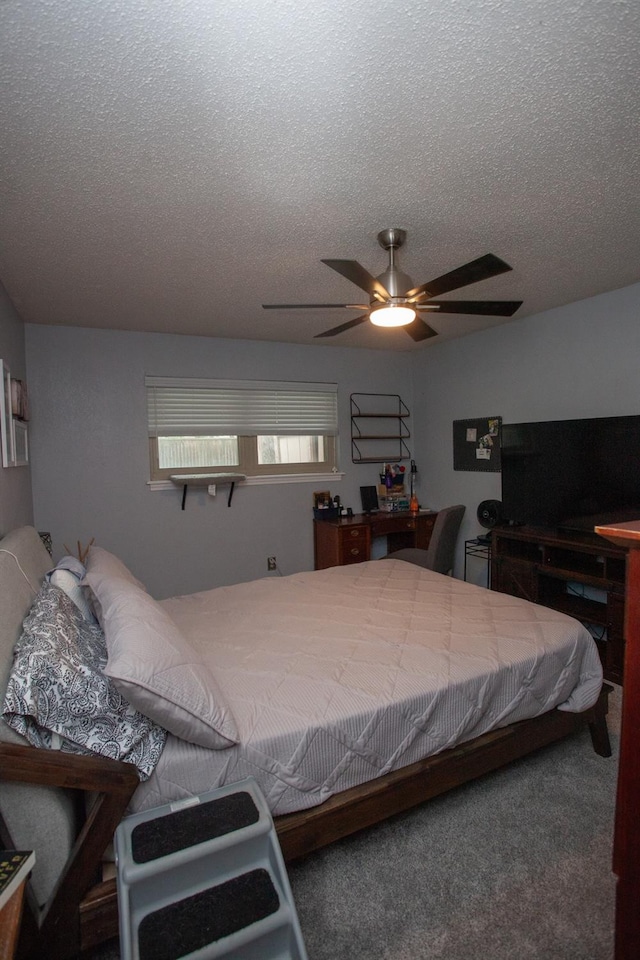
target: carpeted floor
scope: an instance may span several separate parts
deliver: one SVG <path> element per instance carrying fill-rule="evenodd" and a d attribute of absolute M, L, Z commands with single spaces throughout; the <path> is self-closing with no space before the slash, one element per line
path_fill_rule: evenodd
<path fill-rule="evenodd" d="M 620 691 L 615 688 L 610 719 L 614 757 L 605 760 L 594 753 L 586 731 L 419 808 L 334 845 L 289 868 L 289 876 L 309 960 L 535 960 L 612 960 L 613 948 L 614 886 L 611 864 Z M 92 954 L 91 960 L 117 960 L 117 946 L 110 945 Z"/>

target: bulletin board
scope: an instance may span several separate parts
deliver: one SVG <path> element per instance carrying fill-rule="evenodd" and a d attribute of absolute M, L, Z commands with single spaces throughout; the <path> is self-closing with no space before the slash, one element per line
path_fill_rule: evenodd
<path fill-rule="evenodd" d="M 490 417 L 453 421 L 453 436 L 454 470 L 466 471 L 501 472 L 501 452 L 500 448 L 502 417 Z"/>

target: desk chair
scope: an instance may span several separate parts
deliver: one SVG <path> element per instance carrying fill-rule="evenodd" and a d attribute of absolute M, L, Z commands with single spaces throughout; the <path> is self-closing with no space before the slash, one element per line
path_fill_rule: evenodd
<path fill-rule="evenodd" d="M 445 574 L 452 574 L 456 545 L 462 519 L 466 509 L 465 505 L 455 505 L 443 509 L 438 512 L 429 544 L 426 550 L 418 548 L 404 548 L 389 554 L 385 558 L 393 558 L 407 561 L 437 572 Z"/>

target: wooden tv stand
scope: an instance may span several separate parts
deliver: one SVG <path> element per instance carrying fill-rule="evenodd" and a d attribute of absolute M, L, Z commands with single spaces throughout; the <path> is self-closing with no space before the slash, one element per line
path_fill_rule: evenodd
<path fill-rule="evenodd" d="M 438 512 L 422 512 L 415 516 L 405 511 L 362 514 L 328 520 L 314 520 L 314 558 L 316 570 L 371 560 L 371 546 L 373 538 L 387 536 L 387 553 L 410 546 L 427 549 Z"/>
<path fill-rule="evenodd" d="M 628 551 L 593 534 L 565 534 L 551 529 L 528 527 L 497 527 L 492 532 L 491 563 L 491 589 L 514 596 L 518 596 L 568 614 L 586 624 L 595 626 L 596 642 L 603 665 L 605 679 L 621 684 L 623 679 L 624 649 L 625 582 Z M 598 627 L 602 633 L 606 630 L 606 639 L 598 639 Z"/>

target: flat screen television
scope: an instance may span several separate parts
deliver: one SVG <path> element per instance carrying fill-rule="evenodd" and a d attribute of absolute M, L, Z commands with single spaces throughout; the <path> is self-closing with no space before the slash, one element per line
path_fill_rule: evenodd
<path fill-rule="evenodd" d="M 502 491 L 502 522 L 557 528 L 563 531 L 592 532 L 595 525 L 640 519 L 640 415 L 510 424 L 502 424 L 501 447 Z"/>

